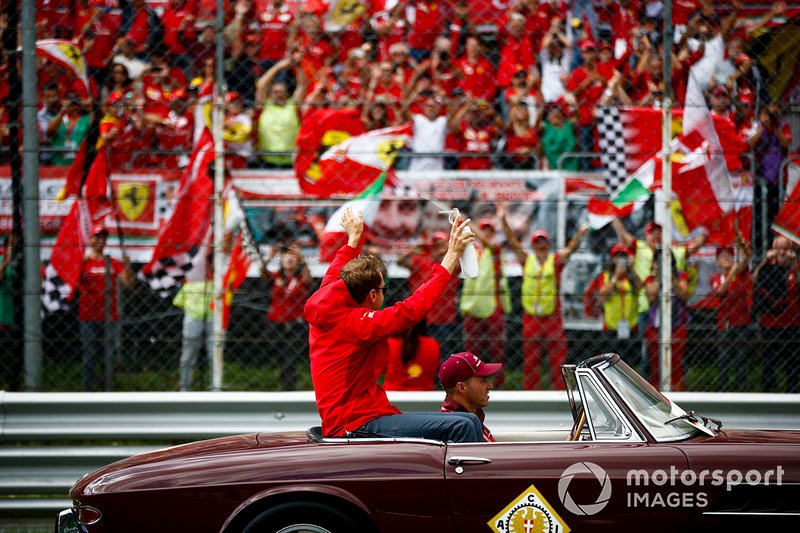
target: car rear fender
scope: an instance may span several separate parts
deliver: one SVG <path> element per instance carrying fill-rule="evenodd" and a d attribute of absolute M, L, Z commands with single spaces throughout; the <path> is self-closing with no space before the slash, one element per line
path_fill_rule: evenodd
<path fill-rule="evenodd" d="M 311 501 L 325 503 L 338 508 L 346 507 L 363 514 L 365 518 L 371 516 L 365 504 L 352 494 L 338 487 L 321 484 L 301 484 L 277 487 L 255 494 L 240 504 L 231 514 L 221 528 L 220 533 L 234 533 L 254 516 L 272 506 L 291 501 Z"/>

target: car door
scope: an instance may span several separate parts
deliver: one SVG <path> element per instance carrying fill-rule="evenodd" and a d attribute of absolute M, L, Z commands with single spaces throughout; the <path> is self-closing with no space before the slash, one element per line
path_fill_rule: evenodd
<path fill-rule="evenodd" d="M 674 497 L 668 474 L 687 468 L 686 456 L 672 445 L 655 443 L 644 435 L 591 371 L 580 370 L 570 377 L 579 396 L 569 395 L 575 420 L 586 420 L 573 428 L 576 440 L 542 441 L 532 431 L 530 442 L 512 442 L 453 444 L 448 446 L 445 459 L 445 478 L 456 525 L 460 532 L 486 531 L 487 523 L 493 531 L 505 533 L 560 532 L 572 530 L 611 531 L 647 529 L 651 531 L 685 530 L 689 523 L 689 514 Z"/>
<path fill-rule="evenodd" d="M 686 530 L 690 515 L 679 507 L 670 505 L 668 484 L 658 486 L 653 483 L 653 473 L 659 471 L 684 470 L 687 465 L 685 456 L 675 447 L 640 443 L 588 442 L 499 442 L 478 444 L 456 444 L 448 446 L 445 468 L 446 483 L 457 528 L 461 533 L 487 531 L 487 524 L 495 531 L 514 533 L 581 531 L 632 531 L 647 527 L 649 532 Z M 660 474 L 655 474 L 655 480 L 660 482 Z M 649 484 L 644 484 L 645 474 Z"/>

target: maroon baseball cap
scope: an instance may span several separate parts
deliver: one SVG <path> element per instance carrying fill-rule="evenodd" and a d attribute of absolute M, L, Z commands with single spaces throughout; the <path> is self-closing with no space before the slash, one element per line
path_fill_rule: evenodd
<path fill-rule="evenodd" d="M 439 379 L 444 389 L 449 388 L 474 376 L 485 377 L 496 373 L 502 369 L 502 363 L 485 363 L 475 355 L 469 352 L 462 352 L 451 355 L 442 365 L 439 370 Z"/>

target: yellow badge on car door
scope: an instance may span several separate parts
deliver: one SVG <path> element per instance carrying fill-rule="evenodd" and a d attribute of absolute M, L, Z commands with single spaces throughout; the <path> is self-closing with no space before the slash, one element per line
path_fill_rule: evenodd
<path fill-rule="evenodd" d="M 531 485 L 517 498 L 487 523 L 491 529 L 497 533 L 567 533 L 571 530 L 535 487 Z"/>

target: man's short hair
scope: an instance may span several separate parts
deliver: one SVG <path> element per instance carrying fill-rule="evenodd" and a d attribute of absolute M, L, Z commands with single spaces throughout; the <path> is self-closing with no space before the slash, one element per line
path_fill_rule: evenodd
<path fill-rule="evenodd" d="M 381 259 L 373 255 L 363 255 L 353 259 L 346 264 L 342 269 L 339 276 L 344 282 L 350 294 L 357 303 L 361 304 L 368 295 L 371 290 L 378 289 L 381 285 L 381 275 L 384 280 L 387 273 L 386 267 Z"/>

